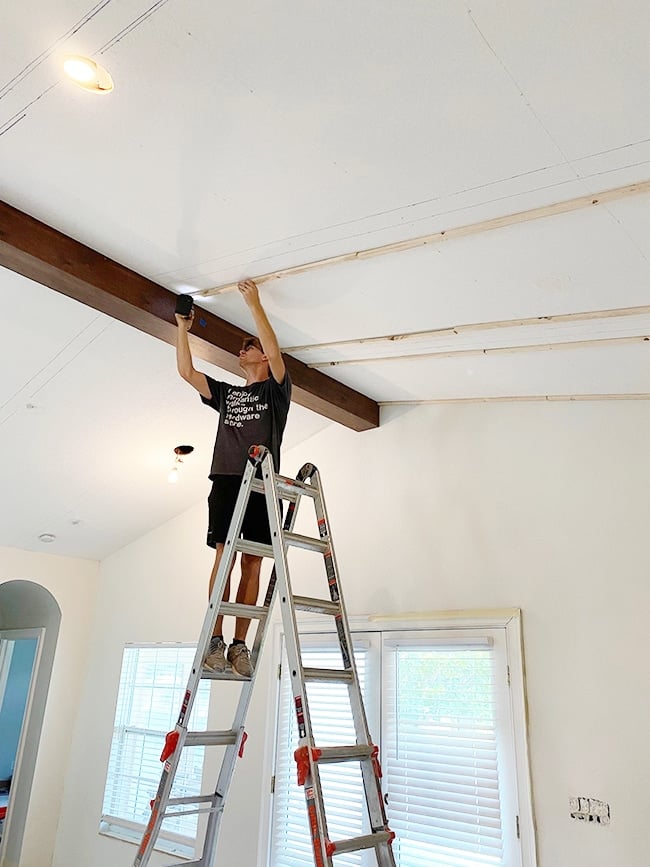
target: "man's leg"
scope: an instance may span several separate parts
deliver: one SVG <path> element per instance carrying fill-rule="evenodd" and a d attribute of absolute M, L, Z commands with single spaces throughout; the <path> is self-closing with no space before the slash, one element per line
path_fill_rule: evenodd
<path fill-rule="evenodd" d="M 217 543 L 215 553 L 215 559 L 210 576 L 209 585 L 209 598 L 211 597 L 218 570 L 224 549 L 224 543 Z M 229 601 L 230 593 L 230 579 L 235 560 L 233 559 L 224 589 L 223 598 L 224 601 Z M 216 621 L 213 635 L 218 636 L 223 635 L 223 615 L 219 615 Z"/>
<path fill-rule="evenodd" d="M 226 646 L 223 640 L 223 615 L 219 615 L 216 620 L 208 653 L 204 662 L 204 666 L 209 669 L 218 672 L 224 672 L 226 663 L 225 654 Z M 224 543 L 217 543 L 215 551 L 215 559 L 210 576 L 209 585 L 209 597 L 211 597 L 216 577 L 224 550 Z M 234 558 L 224 587 L 223 600 L 228 602 L 230 594 L 230 577 L 234 563 Z"/>
<path fill-rule="evenodd" d="M 262 557 L 248 554 L 242 554 L 241 561 L 242 575 L 236 598 L 237 602 L 241 604 L 255 605 L 257 601 Z M 250 654 L 245 642 L 246 636 L 251 620 L 247 618 L 237 618 L 233 643 L 228 650 L 227 658 L 236 673 L 244 677 L 251 677 L 253 672 L 250 660 Z"/>
<path fill-rule="evenodd" d="M 254 555 L 242 553 L 241 558 L 241 579 L 237 594 L 236 601 L 241 604 L 256 605 L 259 592 L 259 586 L 262 558 Z M 240 641 L 245 641 L 250 622 L 248 618 L 236 618 L 234 638 Z"/>

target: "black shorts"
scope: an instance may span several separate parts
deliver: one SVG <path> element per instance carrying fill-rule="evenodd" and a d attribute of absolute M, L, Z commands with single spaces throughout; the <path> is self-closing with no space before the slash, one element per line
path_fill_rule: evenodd
<path fill-rule="evenodd" d="M 212 488 L 208 498 L 209 517 L 207 539 L 207 546 L 214 548 L 220 543 L 225 543 L 241 485 L 242 477 L 233 475 L 218 475 L 213 477 Z M 264 544 L 272 544 L 265 497 L 262 493 L 251 492 L 242 527 L 242 534 L 245 539 Z"/>

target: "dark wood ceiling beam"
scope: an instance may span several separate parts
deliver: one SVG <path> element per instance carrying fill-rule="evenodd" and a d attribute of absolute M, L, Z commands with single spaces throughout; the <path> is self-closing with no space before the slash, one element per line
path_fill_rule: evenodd
<path fill-rule="evenodd" d="M 175 345 L 176 326 L 174 320 L 176 294 L 47 225 L 5 203 L 0 202 L 0 265 L 72 298 L 170 344 Z M 377 427 L 379 422 L 379 408 L 376 402 L 292 357 L 287 357 L 286 362 L 293 381 L 293 399 L 297 403 L 358 432 Z M 200 357 L 229 372 L 242 375 L 237 358 L 242 338 L 249 335 L 238 327 L 201 308 L 193 329 L 193 350 Z"/>

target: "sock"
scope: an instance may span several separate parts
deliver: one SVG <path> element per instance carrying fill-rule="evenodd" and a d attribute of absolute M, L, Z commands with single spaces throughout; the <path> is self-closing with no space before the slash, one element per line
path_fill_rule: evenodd
<path fill-rule="evenodd" d="M 245 641 L 238 639 L 234 638 L 231 646 L 241 645 L 245 645 Z"/>

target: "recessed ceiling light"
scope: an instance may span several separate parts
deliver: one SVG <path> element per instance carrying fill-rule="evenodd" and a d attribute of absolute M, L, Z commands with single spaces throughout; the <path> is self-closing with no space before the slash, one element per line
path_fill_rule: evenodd
<path fill-rule="evenodd" d="M 51 543 L 56 540 L 56 536 L 53 534 L 48 533 L 44 533 L 38 536 L 39 540 L 44 543 Z"/>
<path fill-rule="evenodd" d="M 63 65 L 65 73 L 79 86 L 92 93 L 104 94 L 109 93 L 113 90 L 113 81 L 107 70 L 89 58 L 76 55 L 67 57 Z"/>

